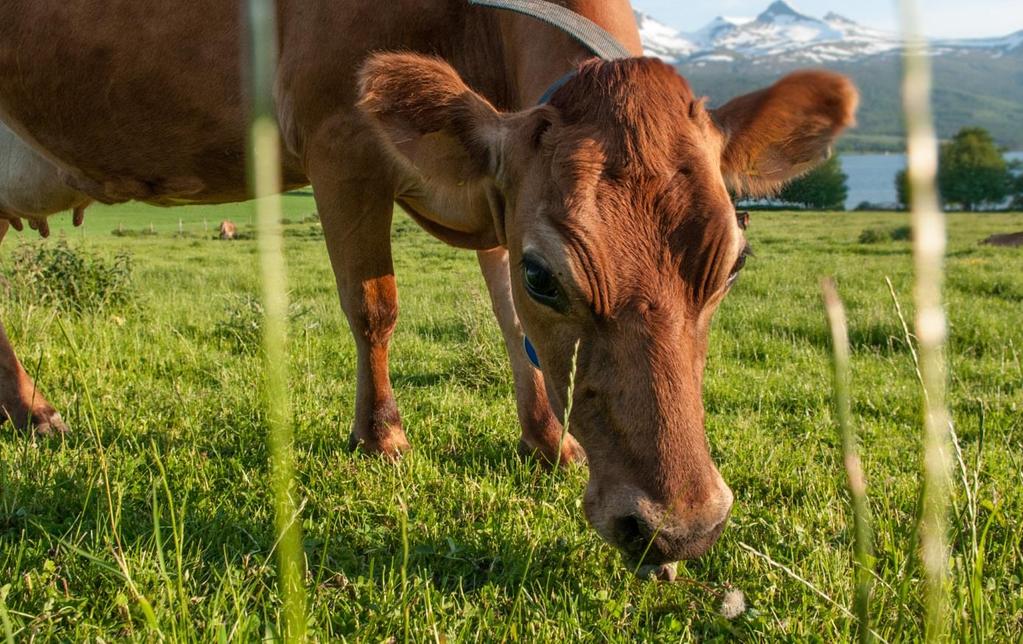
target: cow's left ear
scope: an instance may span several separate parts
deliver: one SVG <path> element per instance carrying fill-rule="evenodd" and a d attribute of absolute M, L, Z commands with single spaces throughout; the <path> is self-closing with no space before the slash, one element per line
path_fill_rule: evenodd
<path fill-rule="evenodd" d="M 828 158 L 832 143 L 845 128 L 854 125 L 858 94 L 853 84 L 844 75 L 823 71 L 803 71 L 788 75 L 770 87 L 738 97 L 711 112 L 714 121 L 725 137 L 721 166 L 727 186 L 740 196 L 767 196 L 778 190 L 788 181 L 806 172 Z"/>
<path fill-rule="evenodd" d="M 399 160 L 413 168 L 425 182 L 446 187 L 460 186 L 497 172 L 502 139 L 506 133 L 505 118 L 488 101 L 470 89 L 451 66 L 439 58 L 405 53 L 382 53 L 370 57 L 360 71 L 360 108 L 379 129 Z"/>

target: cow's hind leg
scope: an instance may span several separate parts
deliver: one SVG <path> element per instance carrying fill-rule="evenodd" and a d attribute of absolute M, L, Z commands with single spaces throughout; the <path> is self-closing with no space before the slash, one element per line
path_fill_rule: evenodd
<path fill-rule="evenodd" d="M 488 287 L 494 311 L 503 335 L 511 362 L 516 392 L 518 414 L 522 430 L 518 451 L 526 455 L 538 454 L 547 464 L 577 462 L 585 460 L 584 451 L 571 435 L 563 434 L 562 425 L 552 412 L 546 393 L 542 373 L 533 366 L 526 355 L 523 346 L 524 335 L 519 322 L 512 298 L 508 254 L 504 247 L 477 253 L 480 266 Z"/>
<path fill-rule="evenodd" d="M 396 457 L 409 448 L 391 386 L 388 364 L 388 347 L 398 314 L 397 293 L 391 255 L 390 230 L 393 208 L 393 189 L 381 185 L 380 177 L 368 172 L 363 176 L 350 165 L 345 169 L 331 166 L 312 168 L 310 174 L 341 302 L 354 337 L 357 353 L 357 376 L 355 412 L 349 443 L 351 448 Z"/>
<path fill-rule="evenodd" d="M 9 419 L 16 428 L 43 435 L 67 431 L 65 424 L 54 408 L 36 389 L 35 384 L 17 358 L 9 341 L 2 323 L 0 321 L 0 419 Z"/>
<path fill-rule="evenodd" d="M 10 420 L 15 427 L 44 435 L 56 432 L 65 432 L 67 429 L 59 414 L 36 389 L 35 384 L 17 358 L 7 336 L 2 322 L 0 322 L 0 420 Z M 0 219 L 0 241 L 2 241 L 9 228 L 10 224 L 7 219 Z"/>

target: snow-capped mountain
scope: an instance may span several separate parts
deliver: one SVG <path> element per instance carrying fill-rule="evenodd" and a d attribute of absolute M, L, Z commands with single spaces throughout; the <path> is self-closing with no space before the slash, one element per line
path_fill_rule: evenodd
<path fill-rule="evenodd" d="M 899 49 L 901 42 L 897 34 L 867 27 L 832 12 L 819 19 L 802 13 L 783 0 L 776 0 L 755 18 L 718 17 L 700 29 L 692 32 L 683 32 L 663 24 L 648 15 L 636 12 L 642 37 L 648 53 L 676 63 L 727 62 L 745 59 L 768 59 L 777 63 L 824 64 L 830 62 L 854 60 Z M 987 49 L 995 56 L 1023 45 L 1023 30 L 1002 38 L 982 39 L 938 40 L 932 42 L 934 53 L 941 54 L 966 49 Z"/>
<path fill-rule="evenodd" d="M 698 93 L 710 97 L 712 104 L 720 104 L 729 98 L 769 85 L 788 72 L 803 67 L 826 67 L 849 76 L 861 91 L 858 127 L 842 139 L 844 146 L 864 150 L 904 150 L 900 95 L 901 69 L 898 59 L 902 43 L 898 34 L 864 26 L 833 12 L 819 18 L 802 13 L 783 0 L 777 0 L 755 17 L 718 17 L 697 30 L 684 32 L 637 12 L 637 17 L 647 53 L 674 63 Z M 938 135 L 948 138 L 965 125 L 987 128 L 999 143 L 1011 149 L 1023 149 L 1023 43 L 1023 30 L 1001 38 L 932 40 L 930 50 L 933 58 L 934 112 Z"/>

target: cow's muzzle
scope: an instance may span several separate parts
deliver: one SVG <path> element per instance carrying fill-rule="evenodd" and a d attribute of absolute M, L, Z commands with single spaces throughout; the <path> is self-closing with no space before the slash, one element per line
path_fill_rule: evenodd
<path fill-rule="evenodd" d="M 619 549 L 630 566 L 646 568 L 699 557 L 708 551 L 723 531 L 733 502 L 733 494 L 715 470 L 712 487 L 697 501 L 680 501 L 670 504 L 656 500 L 642 491 L 630 486 L 623 486 L 611 493 L 603 493 L 593 483 L 588 487 L 584 505 L 587 517 L 604 539 Z"/>

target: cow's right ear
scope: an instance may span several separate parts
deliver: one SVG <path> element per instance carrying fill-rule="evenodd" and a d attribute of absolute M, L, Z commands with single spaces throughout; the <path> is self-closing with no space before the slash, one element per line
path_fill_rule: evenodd
<path fill-rule="evenodd" d="M 507 134 L 506 117 L 495 110 L 488 101 L 470 89 L 450 65 L 438 58 L 406 53 L 381 53 L 370 57 L 360 71 L 360 108 L 381 132 L 400 162 L 412 167 L 426 184 L 440 182 L 447 186 L 464 184 L 498 173 L 502 138 Z"/>
<path fill-rule="evenodd" d="M 725 139 L 721 167 L 727 186 L 740 196 L 762 197 L 773 194 L 787 182 L 811 169 L 828 158 L 832 144 L 843 130 L 854 123 L 858 96 L 856 89 L 849 79 L 842 75 L 822 70 L 812 70 L 791 73 L 770 87 L 735 98 L 711 113 Z"/>

